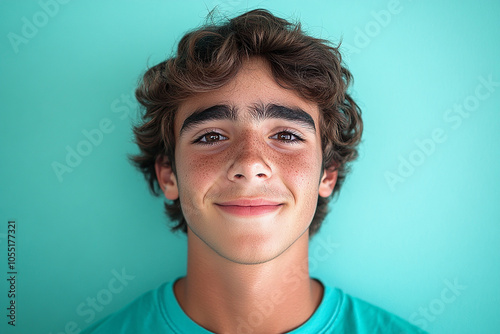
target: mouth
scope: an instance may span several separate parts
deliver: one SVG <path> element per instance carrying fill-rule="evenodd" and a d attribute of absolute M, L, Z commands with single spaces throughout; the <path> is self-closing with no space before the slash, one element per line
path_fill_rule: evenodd
<path fill-rule="evenodd" d="M 280 209 L 284 204 L 279 202 L 272 201 L 264 199 L 241 199 L 239 200 L 231 201 L 219 203 L 215 203 L 216 207 L 217 207 L 222 211 L 226 213 L 233 215 L 246 217 L 251 216 L 258 216 L 267 214 L 272 213 Z"/>

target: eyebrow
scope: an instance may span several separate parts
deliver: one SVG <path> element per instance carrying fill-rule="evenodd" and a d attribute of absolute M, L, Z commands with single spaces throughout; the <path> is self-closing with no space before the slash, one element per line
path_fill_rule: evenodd
<path fill-rule="evenodd" d="M 199 109 L 195 111 L 189 116 L 185 119 L 182 126 L 180 132 L 180 136 L 184 132 L 193 127 L 199 124 L 213 120 L 224 120 L 222 119 L 236 120 L 236 110 L 228 105 L 217 105 L 204 109 Z"/>
<path fill-rule="evenodd" d="M 272 104 L 255 104 L 252 109 L 251 113 L 254 119 L 258 120 L 271 119 L 282 119 L 292 121 L 298 123 L 305 128 L 309 128 L 312 132 L 316 131 L 315 123 L 311 115 L 300 108 L 293 108 L 280 105 Z"/>
<path fill-rule="evenodd" d="M 267 119 L 282 119 L 292 121 L 298 123 L 303 127 L 307 128 L 315 133 L 316 129 L 314 121 L 310 114 L 299 108 L 294 108 L 273 104 L 262 104 L 256 103 L 250 109 L 250 113 L 253 119 L 259 121 Z M 216 105 L 205 109 L 199 109 L 195 111 L 184 120 L 180 132 L 180 136 L 186 131 L 195 126 L 213 120 L 226 120 L 237 121 L 237 112 L 236 108 L 226 105 Z"/>

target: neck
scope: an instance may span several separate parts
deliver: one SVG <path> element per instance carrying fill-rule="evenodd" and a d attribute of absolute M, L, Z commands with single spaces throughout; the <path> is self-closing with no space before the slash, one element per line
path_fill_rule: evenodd
<path fill-rule="evenodd" d="M 174 290 L 181 307 L 190 318 L 201 326 L 213 332 L 222 333 L 283 332 L 290 331 L 307 321 L 321 302 L 323 290 L 321 284 L 309 277 L 308 262 L 308 233 L 304 233 L 298 240 L 283 253 L 274 259 L 264 263 L 251 265 L 235 263 L 218 255 L 197 237 L 188 231 L 188 262 L 187 275 L 176 283 Z"/>

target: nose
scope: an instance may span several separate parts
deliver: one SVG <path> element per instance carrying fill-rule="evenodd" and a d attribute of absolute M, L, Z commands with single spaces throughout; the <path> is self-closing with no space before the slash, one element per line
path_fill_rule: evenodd
<path fill-rule="evenodd" d="M 261 181 L 266 180 L 271 177 L 272 173 L 271 167 L 270 167 L 265 158 L 265 152 L 266 148 L 258 143 L 258 140 L 246 140 L 240 143 L 234 150 L 234 158 L 228 170 L 228 179 L 234 182 L 245 181 Z"/>

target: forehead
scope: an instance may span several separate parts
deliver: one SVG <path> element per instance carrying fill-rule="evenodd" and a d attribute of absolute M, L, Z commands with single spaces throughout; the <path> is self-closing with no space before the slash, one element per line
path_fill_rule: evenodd
<path fill-rule="evenodd" d="M 267 62 L 258 58 L 254 58 L 243 63 L 242 67 L 234 78 L 221 88 L 212 91 L 196 94 L 185 101 L 179 106 L 175 120 L 175 132 L 177 138 L 183 122 L 196 110 L 206 109 L 218 105 L 226 105 L 233 106 L 239 119 L 252 119 L 251 115 L 256 105 L 268 105 L 270 104 L 284 106 L 293 109 L 301 109 L 308 113 L 312 118 L 317 126 L 319 119 L 319 109 L 317 104 L 302 97 L 294 90 L 281 87 L 272 76 L 271 69 Z"/>

